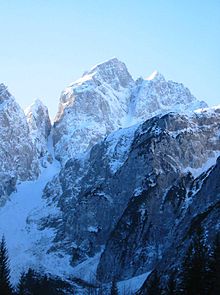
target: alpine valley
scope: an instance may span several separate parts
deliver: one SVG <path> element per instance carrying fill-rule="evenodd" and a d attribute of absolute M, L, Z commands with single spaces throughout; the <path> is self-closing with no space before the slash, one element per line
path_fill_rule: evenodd
<path fill-rule="evenodd" d="M 147 79 L 140 78 L 134 81 L 123 62 L 113 58 L 94 67 L 62 92 L 58 109 L 54 122 L 50 121 L 47 107 L 38 99 L 24 112 L 4 84 L 0 84 L 0 237 L 4 235 L 10 262 L 11 284 L 16 287 L 22 274 L 32 271 L 37 277 L 46 275 L 56 291 L 44 294 L 110 294 L 114 282 L 120 294 L 151 294 L 150 289 L 157 275 L 160 279 L 157 287 L 165 290 L 172 273 L 176 283 L 180 282 L 185 258 L 199 230 L 204 232 L 206 246 L 211 249 L 220 227 L 220 107 L 208 107 L 204 101 L 197 100 L 183 84 L 167 80 L 156 71 Z"/>

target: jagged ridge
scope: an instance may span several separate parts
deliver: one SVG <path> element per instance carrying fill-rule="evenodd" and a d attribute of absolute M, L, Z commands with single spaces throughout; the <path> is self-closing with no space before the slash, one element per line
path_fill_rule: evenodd
<path fill-rule="evenodd" d="M 192 111 L 207 106 L 204 102 L 199 101 L 181 84 L 170 81 L 167 82 L 162 75 L 157 73 L 150 79 L 145 80 L 141 78 L 135 82 L 129 73 L 124 63 L 115 58 L 94 67 L 91 71 L 86 73 L 78 80 L 65 89 L 61 95 L 59 109 L 58 113 L 55 120 L 53 137 L 55 146 L 55 153 L 57 158 L 64 164 L 68 159 L 88 150 L 99 140 L 111 132 L 119 128 L 127 127 L 141 122 L 162 112 L 169 112 L 170 110 L 180 112 Z"/>

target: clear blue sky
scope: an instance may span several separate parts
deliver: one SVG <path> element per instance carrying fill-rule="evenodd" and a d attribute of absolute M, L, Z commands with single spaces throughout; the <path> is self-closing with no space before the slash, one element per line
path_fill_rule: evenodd
<path fill-rule="evenodd" d="M 0 0 L 0 82 L 4 82 L 23 108 L 28 105 L 36 98 L 42 99 L 48 106 L 53 117 L 56 112 L 61 91 L 70 83 L 81 76 L 84 71 L 96 64 L 115 56 L 124 61 L 134 78 L 141 76 L 146 77 L 155 69 L 159 70 L 165 77 L 185 84 L 197 98 L 205 100 L 211 105 L 220 103 L 220 0 L 186 0 L 182 1 L 174 0 L 129 0 L 36 0 Z"/>

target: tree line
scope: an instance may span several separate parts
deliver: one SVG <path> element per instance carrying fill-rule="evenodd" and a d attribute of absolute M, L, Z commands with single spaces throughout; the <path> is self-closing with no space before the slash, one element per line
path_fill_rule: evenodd
<path fill-rule="evenodd" d="M 214 241 L 211 247 L 207 247 L 204 235 L 201 227 L 199 227 L 196 232 L 192 241 L 189 246 L 180 269 L 175 269 L 169 272 L 168 279 L 166 285 L 161 287 L 161 279 L 158 272 L 154 272 L 147 286 L 146 293 L 148 295 L 220 295 L 220 232 L 217 233 Z M 41 275 L 30 268 L 26 273 L 22 273 L 18 284 L 15 291 L 10 282 L 10 270 L 8 253 L 4 236 L 3 235 L 0 245 L 0 295 L 62 295 L 66 294 L 64 290 L 72 290 L 72 286 L 66 282 L 59 279 L 53 279 L 45 275 Z M 116 280 L 114 277 L 109 292 L 112 295 L 118 295 L 119 293 Z M 106 290 L 101 287 L 96 290 L 92 290 L 91 294 L 107 295 Z"/>
<path fill-rule="evenodd" d="M 204 234 L 201 227 L 199 227 L 196 232 L 193 240 L 190 244 L 187 251 L 180 269 L 175 269 L 169 273 L 169 278 L 168 278 L 166 287 L 161 287 L 161 279 L 158 273 L 155 271 L 153 275 L 153 279 L 149 283 L 147 289 L 147 295 L 220 295 L 220 232 L 217 233 L 214 241 L 212 247 L 207 247 Z"/>
<path fill-rule="evenodd" d="M 0 242 L 0 295 L 63 295 L 70 294 L 74 294 L 73 287 L 66 282 L 58 278 L 54 279 L 49 277 L 45 275 L 42 275 L 30 268 L 26 273 L 22 273 L 18 285 L 14 289 L 10 281 L 10 269 L 8 252 L 6 244 L 5 237 L 3 236 Z M 92 289 L 88 289 L 88 294 L 94 294 L 94 292 L 101 295 L 106 294 L 106 289 L 101 287 L 100 286 L 99 290 Z M 118 295 L 117 282 L 113 280 L 111 288 L 111 295 Z"/>
<path fill-rule="evenodd" d="M 45 275 L 42 275 L 30 268 L 26 273 L 22 273 L 18 284 L 15 288 L 11 285 L 10 278 L 10 269 L 8 251 L 6 246 L 6 242 L 4 236 L 0 242 L 0 295 L 66 295 L 62 290 L 67 290 L 71 287 L 69 284 L 59 279 L 52 279 Z"/>

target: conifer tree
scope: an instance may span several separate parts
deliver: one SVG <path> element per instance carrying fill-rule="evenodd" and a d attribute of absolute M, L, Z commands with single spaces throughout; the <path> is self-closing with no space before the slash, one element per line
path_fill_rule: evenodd
<path fill-rule="evenodd" d="M 119 294 L 117 286 L 117 283 L 115 278 L 113 278 L 111 288 L 111 293 L 109 294 L 114 295 L 118 295 Z"/>
<path fill-rule="evenodd" d="M 207 284 L 207 266 L 208 254 L 208 250 L 205 244 L 203 232 L 200 226 L 195 233 L 194 239 L 189 248 L 186 255 L 183 267 L 184 268 L 183 273 L 183 282 L 182 287 L 185 295 L 193 295 L 197 294 L 201 295 L 206 294 Z"/>
<path fill-rule="evenodd" d="M 20 277 L 19 282 L 17 287 L 18 291 L 18 295 L 25 295 L 26 291 L 25 293 L 25 273 L 23 272 Z"/>
<path fill-rule="evenodd" d="M 149 283 L 148 287 L 147 288 L 147 294 L 150 295 L 161 295 L 162 291 L 160 287 L 160 279 L 157 272 L 156 271 L 153 275 L 153 277 Z"/>
<path fill-rule="evenodd" d="M 166 295 L 176 295 L 176 284 L 175 279 L 174 272 L 172 272 L 169 277 L 167 284 L 166 293 Z"/>
<path fill-rule="evenodd" d="M 209 286 L 207 294 L 214 295 L 220 294 L 220 233 L 218 233 L 213 244 L 213 248 L 210 254 L 208 268 L 208 283 L 209 281 L 208 288 Z"/>
<path fill-rule="evenodd" d="M 12 288 L 10 282 L 10 273 L 9 262 L 8 253 L 4 236 L 3 236 L 1 241 L 0 244 L 0 294 L 9 295 L 13 294 L 12 293 Z"/>

